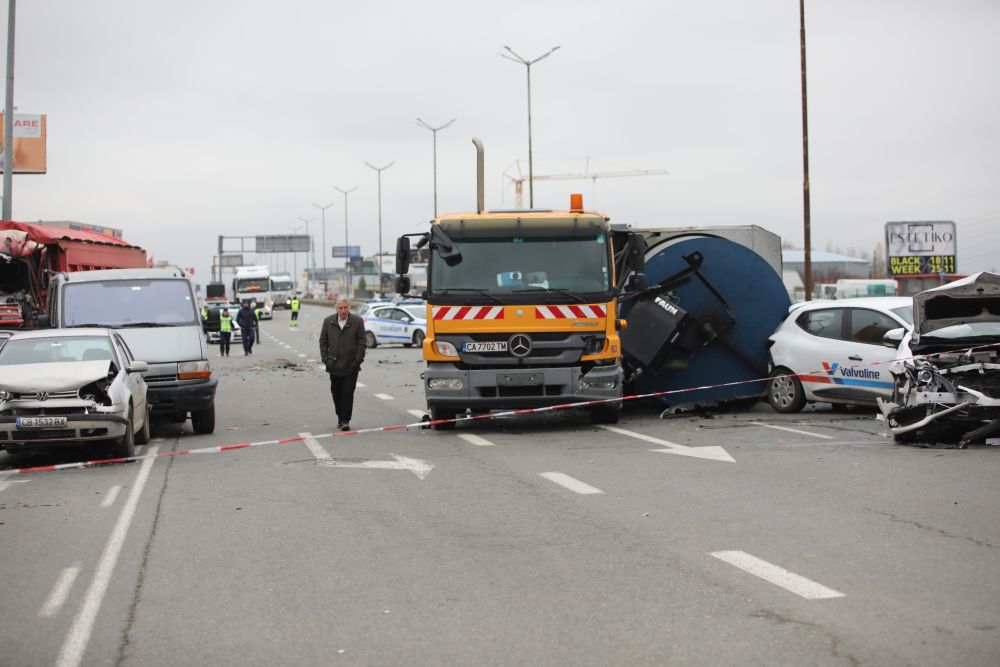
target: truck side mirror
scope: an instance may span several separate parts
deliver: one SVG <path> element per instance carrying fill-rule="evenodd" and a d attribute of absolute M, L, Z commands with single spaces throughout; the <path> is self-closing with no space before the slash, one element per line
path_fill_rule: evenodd
<path fill-rule="evenodd" d="M 629 237 L 628 245 L 629 263 L 630 267 L 635 274 L 644 274 L 645 266 L 645 257 L 647 250 L 645 238 L 638 234 L 634 234 Z"/>
<path fill-rule="evenodd" d="M 396 292 L 402 295 L 406 295 L 410 292 L 411 285 L 410 276 L 402 275 L 396 278 L 395 283 L 395 288 Z"/>
<path fill-rule="evenodd" d="M 396 252 L 396 274 L 401 275 L 408 273 L 410 252 L 410 239 L 406 236 L 402 236 L 397 239 Z"/>
<path fill-rule="evenodd" d="M 646 277 L 644 273 L 634 273 L 629 278 L 628 285 L 629 291 L 641 291 L 646 289 L 647 285 Z"/>

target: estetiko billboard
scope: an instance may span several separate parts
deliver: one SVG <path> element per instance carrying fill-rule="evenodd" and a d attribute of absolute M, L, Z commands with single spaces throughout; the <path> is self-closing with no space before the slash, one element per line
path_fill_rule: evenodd
<path fill-rule="evenodd" d="M 956 257 L 957 253 L 956 226 L 953 221 L 918 221 L 914 222 L 886 222 L 886 243 L 887 265 L 890 275 L 899 276 L 922 274 L 953 274 L 957 272 Z"/>
<path fill-rule="evenodd" d="M 46 126 L 47 120 L 45 114 L 14 114 L 13 126 L 13 173 L 32 174 L 46 174 Z M 0 113 L 0 155 L 6 139 L 3 135 L 4 125 L 3 113 Z M 3 170 L 3 160 L 0 158 L 0 174 Z"/>

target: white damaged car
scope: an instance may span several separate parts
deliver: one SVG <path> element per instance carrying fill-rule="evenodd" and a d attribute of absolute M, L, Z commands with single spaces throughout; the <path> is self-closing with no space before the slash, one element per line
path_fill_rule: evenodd
<path fill-rule="evenodd" d="M 147 362 L 135 360 L 120 334 L 112 330 L 79 328 L 17 332 L 0 347 L 0 449 L 11 451 L 47 449 L 77 445 L 86 441 L 111 440 L 115 457 L 133 456 L 135 443 L 146 444 L 150 437 L 149 410 L 147 402 L 147 388 L 142 374 L 148 370 Z"/>
<path fill-rule="evenodd" d="M 885 338 L 902 340 L 899 350 L 908 358 L 900 358 L 890 369 L 895 381 L 892 400 L 879 399 L 879 407 L 897 441 L 955 441 L 962 447 L 1000 434 L 1000 275 L 984 272 L 914 295 L 914 327 L 911 334 L 904 335 L 902 331 L 889 332 Z"/>

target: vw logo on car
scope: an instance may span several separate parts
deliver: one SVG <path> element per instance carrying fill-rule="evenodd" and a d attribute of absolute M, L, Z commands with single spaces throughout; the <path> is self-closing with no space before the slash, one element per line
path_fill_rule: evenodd
<path fill-rule="evenodd" d="M 512 356 L 519 358 L 523 358 L 530 354 L 532 347 L 532 340 L 527 334 L 519 333 L 510 337 L 508 341 L 508 350 Z"/>

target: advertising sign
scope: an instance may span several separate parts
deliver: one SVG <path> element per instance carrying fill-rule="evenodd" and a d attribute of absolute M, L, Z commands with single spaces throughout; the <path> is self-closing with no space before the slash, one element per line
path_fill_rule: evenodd
<path fill-rule="evenodd" d="M 920 221 L 918 222 L 886 222 L 886 239 L 887 267 L 891 275 L 898 276 L 921 274 L 957 273 L 956 257 L 957 253 L 956 227 L 953 221 Z"/>
<path fill-rule="evenodd" d="M 13 173 L 42 174 L 46 173 L 46 154 L 47 118 L 45 114 L 14 114 L 13 142 Z M 0 152 L 3 151 L 6 139 L 3 135 L 4 126 L 3 113 L 0 113 Z M 0 158 L 0 173 L 3 169 L 3 162 Z"/>
<path fill-rule="evenodd" d="M 360 246 L 353 245 L 349 246 L 332 246 L 332 257 L 336 258 L 341 257 L 358 257 L 361 255 Z"/>

